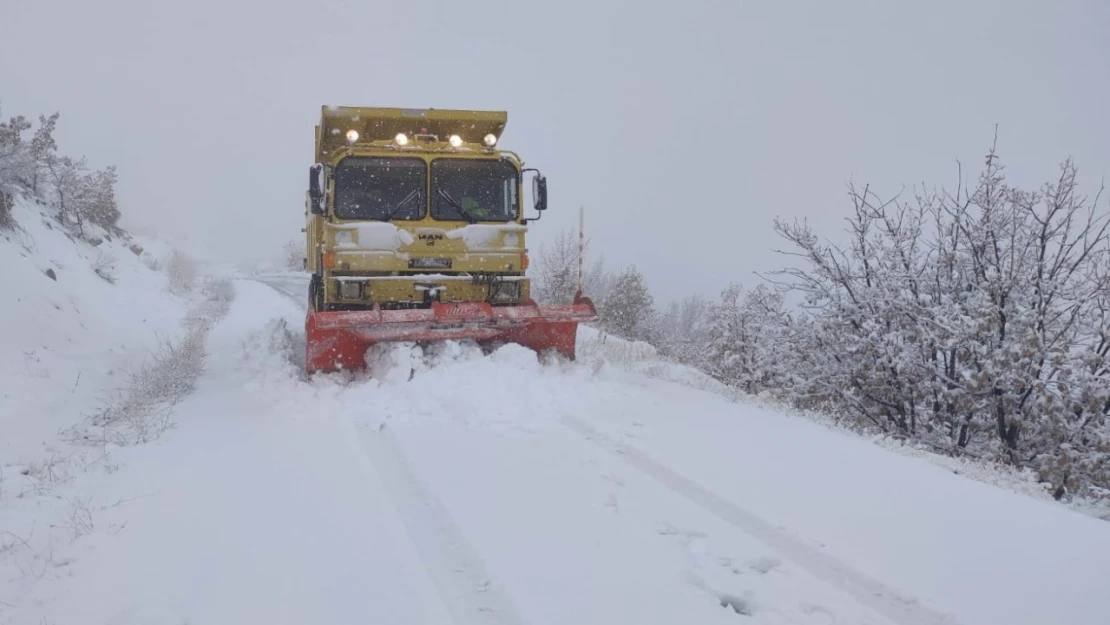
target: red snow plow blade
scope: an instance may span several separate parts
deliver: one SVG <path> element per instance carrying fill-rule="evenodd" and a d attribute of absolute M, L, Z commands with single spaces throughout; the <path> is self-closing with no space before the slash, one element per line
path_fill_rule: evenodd
<path fill-rule="evenodd" d="M 597 309 L 589 298 L 578 296 L 571 305 L 538 305 L 531 301 L 524 304 L 507 306 L 493 306 L 484 302 L 434 303 L 427 309 L 343 311 L 317 312 L 310 307 L 306 320 L 306 369 L 308 373 L 366 368 L 365 351 L 373 344 L 384 342 L 424 342 L 468 339 L 490 343 L 516 343 L 539 352 L 553 349 L 571 359 L 575 357 L 576 330 L 579 323 L 595 321 Z"/>

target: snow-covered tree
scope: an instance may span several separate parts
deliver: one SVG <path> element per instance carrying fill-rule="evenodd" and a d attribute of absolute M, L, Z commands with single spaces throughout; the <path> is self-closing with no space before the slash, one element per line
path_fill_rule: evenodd
<path fill-rule="evenodd" d="M 549 244 L 545 243 L 540 248 L 538 261 L 535 266 L 534 290 L 533 297 L 543 303 L 567 304 L 572 302 L 578 287 L 578 260 L 579 248 L 577 234 L 573 229 L 565 229 L 556 233 L 553 241 Z"/>
<path fill-rule="evenodd" d="M 303 270 L 304 266 L 305 247 L 302 241 L 294 240 L 290 240 L 284 245 L 282 255 L 282 263 L 285 269 L 289 270 L 298 271 Z"/>
<path fill-rule="evenodd" d="M 704 356 L 704 366 L 709 373 L 720 380 L 750 393 L 781 389 L 785 385 L 784 374 L 789 363 L 783 361 L 782 341 L 787 324 L 782 295 L 762 285 L 744 294 L 740 285 L 732 284 L 721 293 L 721 300 L 708 307 L 705 335 L 707 339 Z"/>
<path fill-rule="evenodd" d="M 80 235 L 86 222 L 92 222 L 108 230 L 114 230 L 120 217 L 115 192 L 118 177 L 114 167 L 89 172 L 84 158 L 74 158 L 58 154 L 54 135 L 59 113 L 40 117 L 38 125 L 29 140 L 23 135 L 34 126 L 30 121 L 21 116 L 12 117 L 6 122 L 0 122 L 0 193 L 8 198 L 6 202 L 10 206 L 17 189 L 48 201 L 58 212 L 59 222 L 75 227 Z M 0 205 L 0 219 L 4 216 Z"/>
<path fill-rule="evenodd" d="M 13 223 L 13 219 L 11 213 L 14 206 L 14 199 L 10 193 L 0 184 L 0 229 L 6 229 L 11 227 Z"/>
<path fill-rule="evenodd" d="M 612 288 L 599 305 L 601 322 L 607 330 L 623 338 L 640 341 L 655 342 L 657 325 L 653 298 L 644 282 L 644 277 L 634 265 L 620 273 L 613 283 Z"/>
<path fill-rule="evenodd" d="M 66 156 L 49 155 L 45 163 L 48 194 L 59 211 L 61 222 L 75 224 L 79 232 L 83 234 L 85 222 L 91 222 L 109 230 L 114 229 L 120 217 L 115 195 L 117 175 L 114 167 L 89 172 L 84 158 L 76 159 Z"/>
<path fill-rule="evenodd" d="M 554 241 L 541 245 L 538 257 L 533 265 L 533 298 L 543 303 L 568 304 L 572 302 L 578 289 L 579 251 L 579 235 L 576 229 L 568 228 L 557 232 Z M 602 301 L 612 285 L 613 278 L 606 270 L 603 256 L 599 256 L 586 263 L 583 268 L 582 290 L 584 294 L 598 301 Z M 583 253 L 586 258 L 590 257 L 591 242 L 587 239 L 583 244 Z"/>
<path fill-rule="evenodd" d="M 707 299 L 698 293 L 687 297 L 680 301 L 674 301 L 669 304 L 667 310 L 660 318 L 659 325 L 658 346 L 664 354 L 686 364 L 701 367 L 705 364 L 705 346 L 708 341 L 708 319 L 709 303 Z"/>
<path fill-rule="evenodd" d="M 83 199 L 88 193 L 85 179 L 86 169 L 85 159 L 76 159 L 66 156 L 52 156 L 46 160 L 46 178 L 49 183 L 48 195 L 58 210 L 59 221 L 65 224 L 75 225 L 79 233 L 83 233 L 84 212 L 82 209 Z"/>
<path fill-rule="evenodd" d="M 992 149 L 974 188 L 881 202 L 869 189 L 851 191 L 855 212 L 849 219 L 849 244 L 840 246 L 821 240 L 805 224 L 776 222 L 776 230 L 794 249 L 787 253 L 801 262 L 779 273 L 778 284 L 802 296 L 804 316 L 790 323 L 780 340 L 791 344 L 793 357 L 775 357 L 771 361 L 789 363 L 793 401 L 832 409 L 861 425 L 920 440 L 944 450 L 968 451 L 1036 469 L 1057 487 L 1057 495 L 1110 488 L 1110 386 L 1107 356 L 1110 351 L 1110 242 L 1107 217 L 1098 199 L 1080 195 L 1075 166 L 1066 160 L 1058 177 L 1035 192 L 1009 186 L 997 153 Z M 739 305 L 727 296 L 718 311 L 713 359 L 721 376 L 742 381 L 752 352 L 741 349 L 750 340 Z"/>
<path fill-rule="evenodd" d="M 96 224 L 107 230 L 115 229 L 121 214 L 118 207 L 115 192 L 115 188 L 118 178 L 114 165 L 104 169 L 91 172 L 83 176 L 80 182 L 80 187 L 77 197 L 77 211 L 81 214 L 83 219 Z"/>
<path fill-rule="evenodd" d="M 583 279 L 583 293 L 597 302 L 603 301 L 612 290 L 617 277 L 607 269 L 603 255 L 599 255 L 585 267 Z"/>
<path fill-rule="evenodd" d="M 29 183 L 32 193 L 39 194 L 39 185 L 47 164 L 56 155 L 57 145 L 53 135 L 60 114 L 56 112 L 49 117 L 39 115 L 39 124 L 28 147 L 29 155 L 33 164 L 29 177 Z"/>
<path fill-rule="evenodd" d="M 24 116 L 13 116 L 6 122 L 0 120 L 0 190 L 6 191 L 9 195 L 14 193 L 15 186 L 26 182 L 30 177 L 33 171 L 33 160 L 30 154 L 30 144 L 24 139 L 23 134 L 33 126 Z"/>

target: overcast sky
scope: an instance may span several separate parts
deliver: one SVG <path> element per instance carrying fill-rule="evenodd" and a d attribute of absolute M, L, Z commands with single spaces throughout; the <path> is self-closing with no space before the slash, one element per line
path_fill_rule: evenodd
<path fill-rule="evenodd" d="M 502 143 L 548 175 L 552 208 L 531 231 L 530 248 L 577 221 L 577 206 L 586 205 L 588 234 L 613 267 L 636 263 L 661 301 L 695 291 L 715 296 L 729 280 L 755 283 L 753 272 L 781 265 L 771 227 L 773 217 L 806 217 L 828 235 L 837 235 L 848 207 L 844 188 L 849 180 L 874 184 L 884 195 L 916 183 L 947 185 L 956 182 L 956 159 L 976 168 L 1000 125 L 999 151 L 1013 180 L 1039 186 L 1068 155 L 1076 158 L 1083 181 L 1093 192 L 1110 167 L 1110 1 L 1085 1 L 749 1 L 615 2 L 610 0 L 525 2 L 328 0 L 321 2 L 214 0 L 156 3 L 133 0 L 0 0 L 0 102 L 6 115 L 61 111 L 59 138 L 65 153 L 85 154 L 93 165 L 117 164 L 126 225 L 155 228 L 189 240 L 207 255 L 237 261 L 274 257 L 284 242 L 302 237 L 305 173 L 313 158 L 312 133 L 322 104 L 508 110 L 510 119 Z"/>

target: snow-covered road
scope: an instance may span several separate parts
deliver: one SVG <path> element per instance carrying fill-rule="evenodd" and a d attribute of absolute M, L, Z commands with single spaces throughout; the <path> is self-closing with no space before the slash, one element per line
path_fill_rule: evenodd
<path fill-rule="evenodd" d="M 676 527 L 668 519 L 682 507 L 703 527 L 715 512 L 689 500 L 688 493 L 669 493 L 639 466 L 628 469 L 589 442 L 595 433 L 582 431 L 590 426 L 573 415 L 589 414 L 590 408 L 567 402 L 581 383 L 590 384 L 596 376 L 569 370 L 560 375 L 540 366 L 530 352 L 509 348 L 487 360 L 460 347 L 443 355 L 422 385 L 407 381 L 409 349 L 386 351 L 378 376 L 410 388 L 413 396 L 434 401 L 411 414 L 412 402 L 399 400 L 400 410 L 381 416 L 370 410 L 350 416 L 360 427 L 362 443 L 455 623 L 585 622 L 680 622 L 693 617 L 699 622 L 731 622 L 731 615 L 754 616 L 758 600 L 750 589 L 738 590 L 728 577 L 770 574 L 783 560 L 755 543 L 747 547 L 750 563 L 734 562 L 730 556 L 711 556 L 716 566 L 701 572 L 695 556 L 704 532 Z M 772 585 L 768 589 L 799 600 L 797 606 L 771 605 L 764 616 L 764 622 L 822 622 L 826 611 L 858 623 L 885 622 L 856 601 L 906 623 L 947 623 L 929 610 L 889 601 L 887 589 L 846 576 L 848 584 L 821 567 L 797 567 L 800 579 Z M 304 281 L 276 276 L 264 282 L 299 305 Z M 808 577 L 806 568 L 814 568 L 852 596 L 843 598 Z M 493 577 L 481 554 L 488 554 L 501 574 Z M 523 617 L 513 597 L 519 597 L 531 618 Z M 486 371 L 486 376 L 462 370 L 467 364 Z"/>
<path fill-rule="evenodd" d="M 849 435 L 663 379 L 590 363 L 540 362 L 531 352 L 509 345 L 486 357 L 475 348 L 453 344 L 426 352 L 404 348 L 380 352 L 374 379 L 347 380 L 338 374 L 305 380 L 298 364 L 305 284 L 300 278 L 239 279 L 232 311 L 209 335 L 210 363 L 194 394 L 177 408 L 177 430 L 156 444 L 131 449 L 118 473 L 101 477 L 100 496 L 129 503 L 102 512 L 101 522 L 121 529 L 89 538 L 66 565 L 67 574 L 42 583 L 13 614 L 12 623 L 384 623 L 523 624 L 699 623 L 1096 625 L 1110 622 L 1110 524 L 962 477 L 930 463 L 896 454 Z"/>

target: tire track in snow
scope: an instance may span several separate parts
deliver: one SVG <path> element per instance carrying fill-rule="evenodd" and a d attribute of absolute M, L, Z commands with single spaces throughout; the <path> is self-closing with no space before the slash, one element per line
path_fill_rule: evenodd
<path fill-rule="evenodd" d="M 510 596 L 493 580 L 480 556 L 454 523 L 445 507 L 419 479 L 388 428 L 373 430 L 355 425 L 363 445 L 420 556 L 427 571 L 457 625 L 497 624 L 502 625 L 523 625 L 524 621 Z"/>
<path fill-rule="evenodd" d="M 363 448 L 390 498 L 443 602 L 457 625 L 523 625 L 524 621 L 511 598 L 493 580 L 480 556 L 454 523 L 445 507 L 419 479 L 389 429 L 372 430 L 352 423 L 351 427 L 357 430 Z M 259 281 L 304 307 L 308 299 L 299 292 L 307 290 L 307 282 L 281 278 L 263 278 Z"/>
<path fill-rule="evenodd" d="M 617 456 L 642 473 L 708 512 L 766 544 L 784 557 L 820 580 L 843 591 L 887 618 L 902 625 L 959 625 L 954 617 L 937 612 L 852 568 L 847 564 L 789 535 L 736 504 L 662 464 L 636 448 L 618 442 L 579 419 L 568 415 L 561 418 L 561 423 L 587 440 Z"/>

